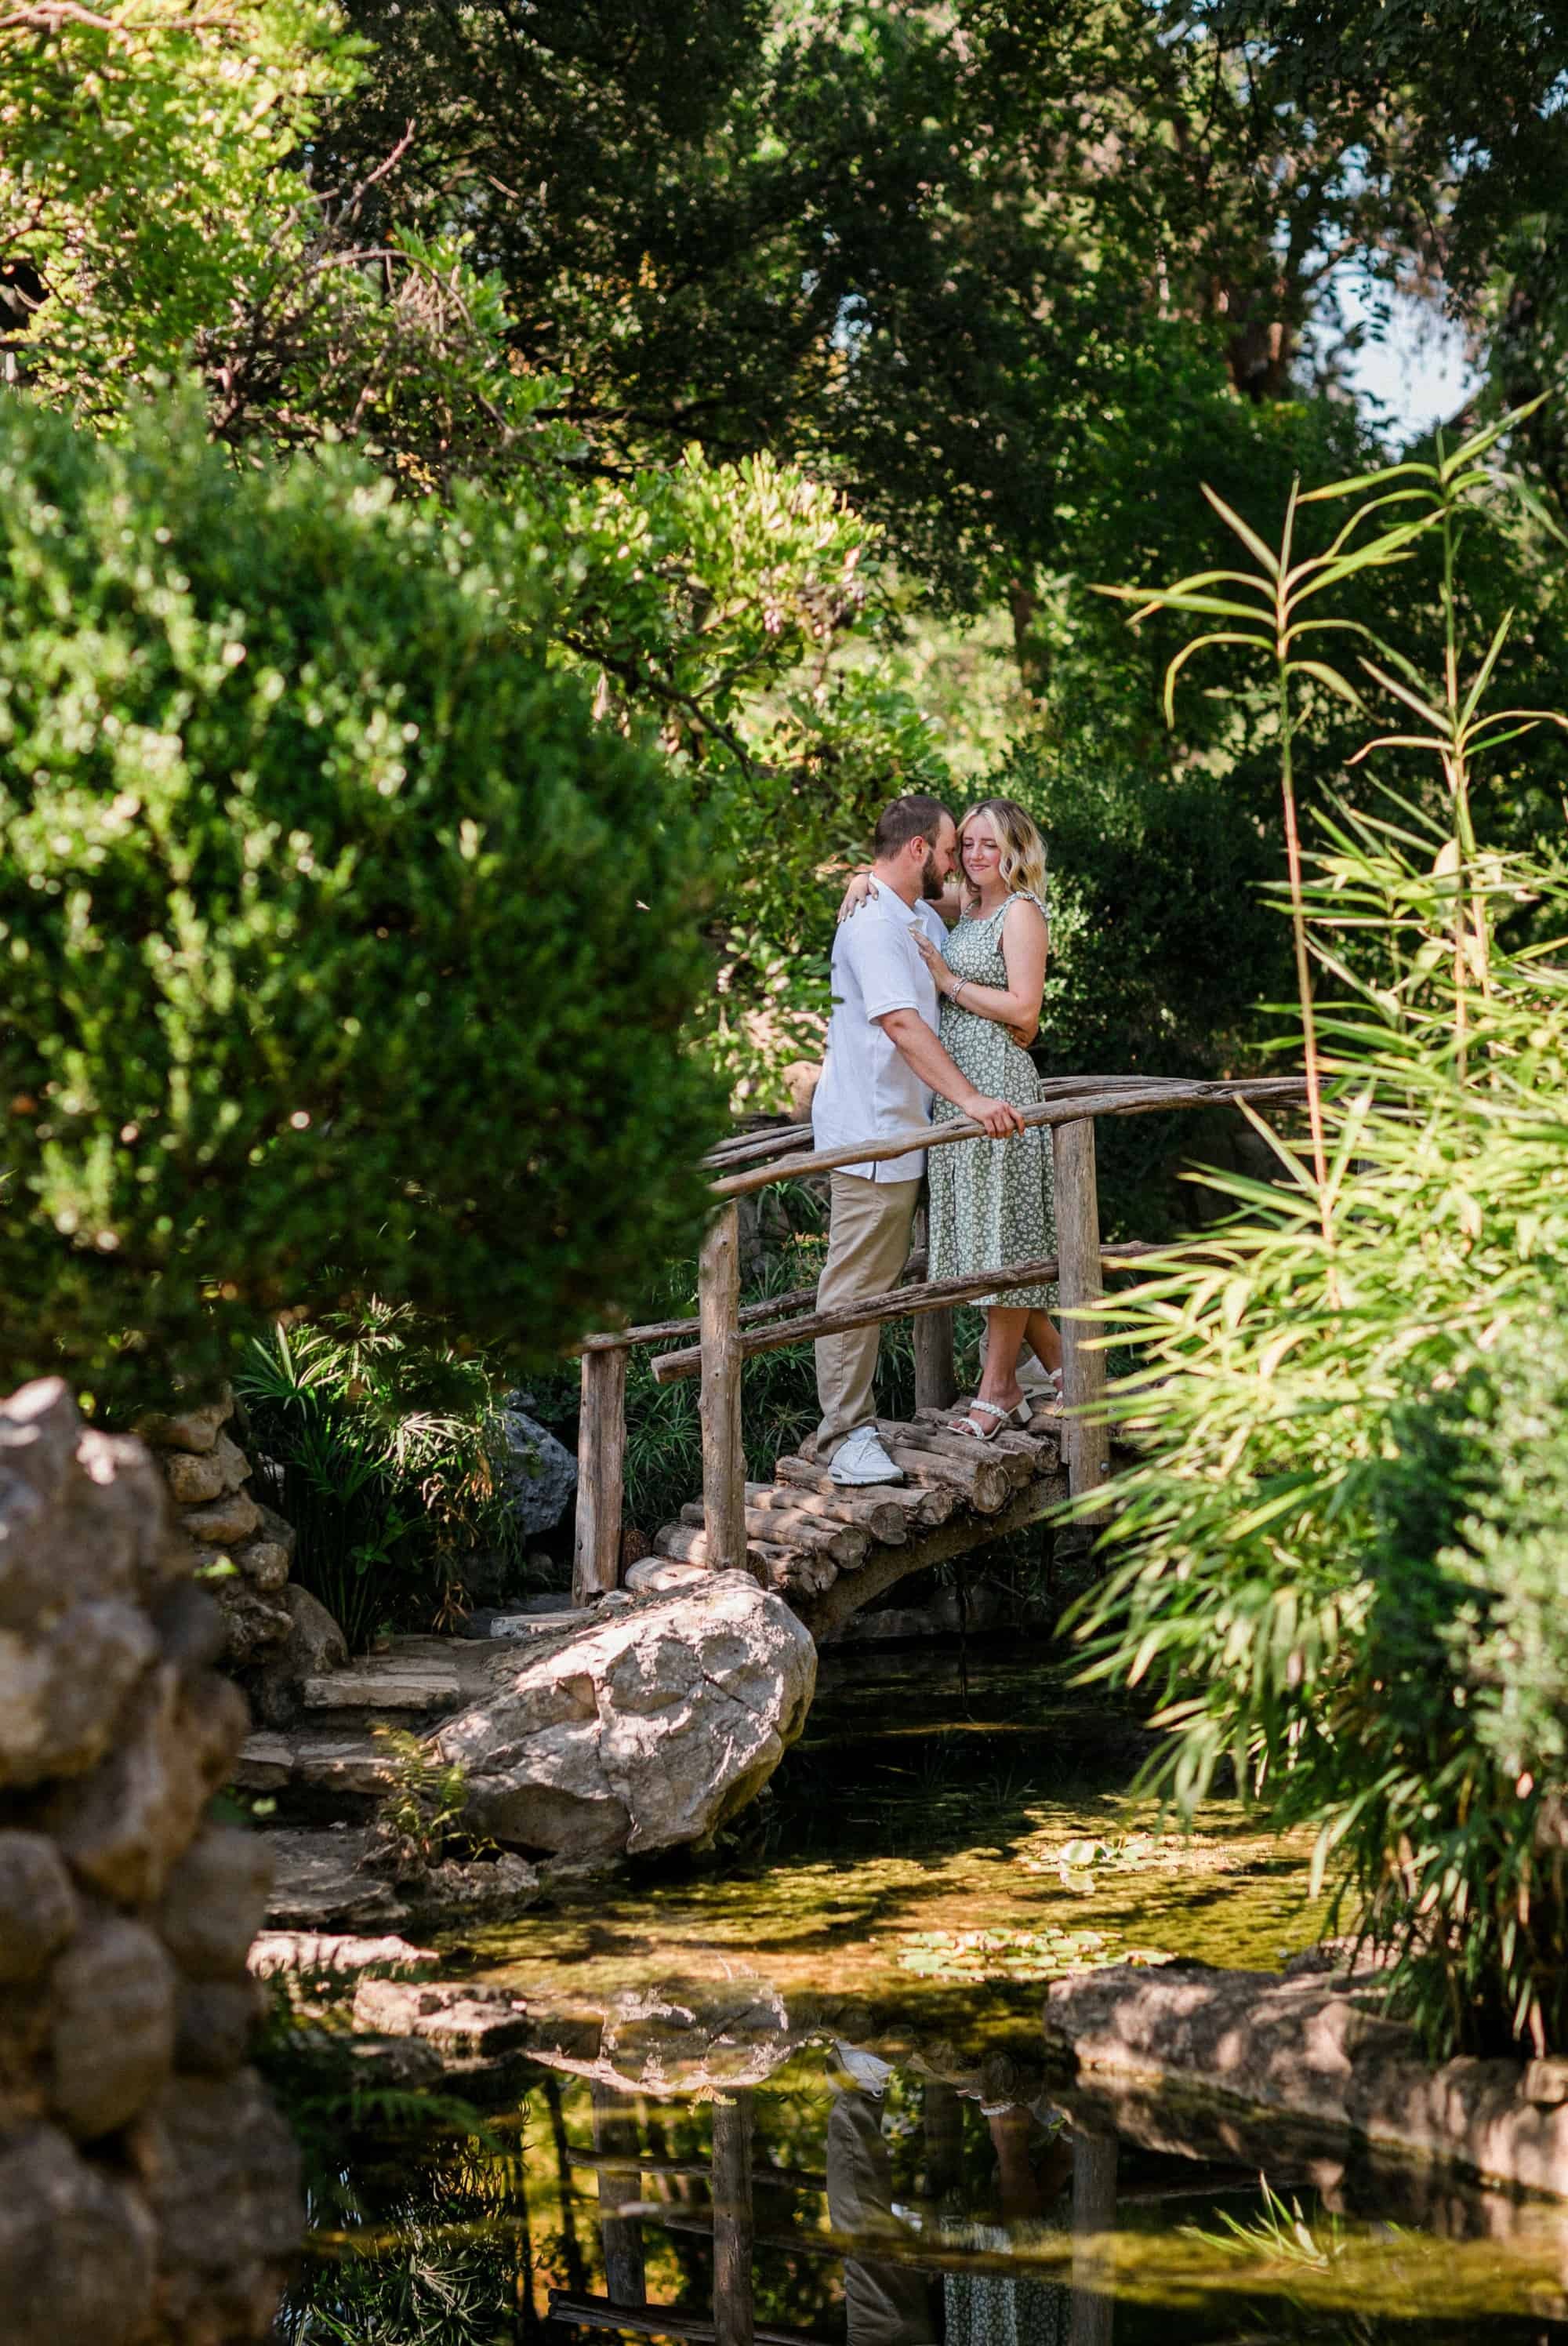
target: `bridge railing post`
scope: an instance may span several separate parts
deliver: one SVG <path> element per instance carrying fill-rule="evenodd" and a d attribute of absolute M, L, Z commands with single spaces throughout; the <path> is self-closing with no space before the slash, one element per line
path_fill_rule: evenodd
<path fill-rule="evenodd" d="M 754 2346 L 753 2277 L 752 2116 L 750 2090 L 733 2087 L 713 2104 L 710 2195 L 713 2211 L 713 2306 L 716 2346 Z"/>
<path fill-rule="evenodd" d="M 746 1568 L 745 1469 L 741 1412 L 742 1360 L 739 1324 L 739 1247 L 737 1209 L 732 1201 L 723 1205 L 708 1229 L 699 1258 L 698 1308 L 701 1378 L 700 1411 L 706 1559 L 709 1570 Z"/>
<path fill-rule="evenodd" d="M 911 1324 L 916 1410 L 950 1408 L 959 1397 L 954 1360 L 954 1322 L 951 1308 L 914 1314 Z M 929 1214 L 923 1206 L 917 1212 L 911 1236 L 914 1248 L 924 1249 L 929 1238 Z"/>
<path fill-rule="evenodd" d="M 582 1354 L 577 1484 L 572 1602 L 580 1607 L 616 1587 L 619 1576 L 626 1427 L 626 1351 L 619 1348 L 587 1351 Z"/>
<path fill-rule="evenodd" d="M 1054 1188 L 1064 1362 L 1063 1399 L 1069 1413 L 1103 1403 L 1105 1391 L 1105 1352 L 1090 1347 L 1095 1332 L 1092 1325 L 1067 1316 L 1074 1308 L 1095 1301 L 1103 1292 L 1094 1119 L 1083 1117 L 1057 1126 L 1054 1137 Z M 1109 1428 L 1105 1422 L 1089 1423 L 1069 1414 L 1064 1428 L 1064 1449 L 1072 1497 L 1101 1490 L 1110 1471 Z"/>

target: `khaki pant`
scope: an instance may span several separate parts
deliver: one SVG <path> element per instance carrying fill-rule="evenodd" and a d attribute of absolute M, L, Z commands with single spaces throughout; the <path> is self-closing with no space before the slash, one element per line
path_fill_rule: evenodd
<path fill-rule="evenodd" d="M 901 2244 L 914 2236 L 892 2212 L 893 2181 L 889 2148 L 881 2133 L 881 2103 L 859 2092 L 837 2093 L 829 2118 L 826 2145 L 827 2193 L 829 2218 L 835 2231 L 884 2236 Z M 917 2269 L 850 2259 L 843 2266 L 848 2346 L 933 2346 L 941 2332 L 933 2320 L 928 2275 Z"/>
<path fill-rule="evenodd" d="M 818 1311 L 844 1308 L 894 1286 L 907 1260 L 914 1214 L 921 1186 L 920 1179 L 878 1182 L 862 1176 L 834 1172 L 830 1178 L 830 1247 L 817 1292 Z M 820 1420 L 816 1437 L 816 1457 L 825 1465 L 850 1433 L 876 1418 L 875 1384 L 881 1330 L 874 1326 L 818 1340 L 815 1349 Z"/>

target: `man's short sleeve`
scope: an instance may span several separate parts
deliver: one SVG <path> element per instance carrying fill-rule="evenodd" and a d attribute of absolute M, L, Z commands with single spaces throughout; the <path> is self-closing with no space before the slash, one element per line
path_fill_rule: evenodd
<path fill-rule="evenodd" d="M 919 1008 L 911 964 L 915 951 L 907 934 L 884 918 L 860 918 L 850 922 L 847 947 L 860 988 L 866 1019 L 871 1023 L 899 1010 Z"/>

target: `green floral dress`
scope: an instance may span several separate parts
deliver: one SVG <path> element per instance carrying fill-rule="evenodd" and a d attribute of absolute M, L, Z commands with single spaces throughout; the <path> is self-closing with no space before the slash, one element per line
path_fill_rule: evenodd
<path fill-rule="evenodd" d="M 927 1158 L 930 1192 L 930 1278 L 965 1276 L 1056 1252 L 1052 1148 L 1049 1127 L 1031 1127 L 1023 1135 L 1000 1141 L 980 1138 L 932 1149 Z M 1035 1105 L 1041 1097 L 1040 1079 L 1028 1055 L 1000 1025 L 942 999 L 939 1037 L 957 1065 L 980 1091 L 1023 1107 Z M 1008 979 L 1002 946 L 1002 929 L 1013 896 L 985 919 L 962 919 L 949 935 L 945 958 L 953 974 L 985 986 L 1005 988 Z M 1044 1283 L 979 1298 L 980 1306 L 1051 1309 L 1055 1290 Z M 932 1100 L 932 1125 L 956 1120 L 960 1112 L 939 1096 Z M 1032 892 L 1021 892 L 1044 913 L 1045 906 Z"/>

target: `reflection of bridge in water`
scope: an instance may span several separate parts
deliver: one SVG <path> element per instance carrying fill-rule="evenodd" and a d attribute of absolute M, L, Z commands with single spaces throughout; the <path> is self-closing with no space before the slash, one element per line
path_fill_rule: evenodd
<path fill-rule="evenodd" d="M 581 2243 L 567 2287 L 548 2289 L 549 2331 L 671 2340 L 696 2346 L 1112 2346 L 1118 2293 L 1143 2293 L 1158 2267 L 1192 2300 L 1206 2286 L 1182 2227 L 1262 2212 L 1263 2183 L 1334 2213 L 1375 2219 L 1369 2251 L 1386 2258 L 1388 2221 L 1451 2242 L 1528 2242 L 1533 2221 L 1560 2257 L 1562 2220 L 1437 2168 L 1377 2155 L 1339 2130 L 1213 2097 L 1206 2106 L 1131 2077 L 1066 2069 L 1056 2060 L 1008 2050 L 969 2061 L 946 2040 L 885 2047 L 889 2060 L 833 2041 L 831 2029 L 783 2027 L 767 2046 L 762 1994 L 732 2044 L 712 2012 L 705 2059 L 647 2066 L 653 2042 L 643 2029 L 597 2060 L 530 2054 L 587 2083 L 592 2141 L 575 2139 L 556 2086 L 547 2087 L 564 2208 L 580 2211 L 596 2227 L 603 2289 L 592 2290 Z M 792 2302 L 805 2310 L 792 2328 L 769 2319 Z M 677 2156 L 667 2121 L 685 2104 Z M 1262 2293 L 1280 2284 L 1263 2250 Z"/>
<path fill-rule="evenodd" d="M 822 2166 L 787 2165 L 766 2138 L 772 2097 L 754 2084 L 705 2084 L 712 2133 L 708 2158 L 675 2157 L 649 2147 L 648 2102 L 628 2076 L 592 2077 L 592 2147 L 569 2145 L 564 2126 L 556 2130 L 564 2193 L 573 2171 L 591 2176 L 605 2290 L 550 2290 L 550 2322 L 582 2331 L 676 2340 L 693 2346 L 839 2346 L 839 2340 L 757 2319 L 758 2268 L 829 2268 L 823 2278 L 843 2303 L 848 2346 L 932 2346 L 946 2334 L 978 2341 L 1001 2313 L 1006 2335 L 1069 2346 L 1110 2346 L 1114 2304 L 1097 2287 L 1094 2241 L 1116 2223 L 1117 2137 L 1103 2125 L 1063 2124 L 1066 2113 L 1043 2103 L 1044 2071 L 1005 2059 L 943 2077 L 921 2061 L 904 2081 L 904 2099 L 919 2106 L 919 2133 L 900 2145 L 904 2184 L 896 2190 L 881 2096 L 891 2065 L 787 2026 L 759 2065 L 782 2086 L 803 2065 L 799 2092 L 820 2088 L 823 2059 L 836 2085 L 822 2131 Z M 964 2103 L 983 2106 L 1002 2167 L 1004 2226 L 950 2218 L 976 2146 L 965 2140 Z M 649 2298 L 649 2248 L 661 2236 L 700 2244 L 711 2258 L 711 2308 Z M 1235 2168 L 1135 2193 L 1175 2199 L 1257 2186 Z M 692 2093 L 689 2077 L 653 2087 L 656 2095 Z M 1020 2290 L 1033 2319 L 1016 2320 Z"/>
<path fill-rule="evenodd" d="M 708 1158 L 717 1206 L 699 1259 L 698 1317 L 593 1334 L 584 1341 L 574 1597 L 580 1606 L 617 1586 L 657 1589 L 714 1569 L 745 1569 L 786 1597 L 819 1637 L 835 1628 L 903 1577 L 1036 1523 L 1070 1494 L 1090 1512 L 1112 1469 L 1104 1359 L 1088 1323 L 1071 1315 L 1101 1297 L 1105 1272 L 1180 1254 L 1179 1247 L 1101 1246 L 1095 1144 L 1095 1118 L 1231 1105 L 1288 1107 L 1305 1096 L 1299 1078 L 1220 1082 L 1095 1076 L 1052 1079 L 1024 1121 L 1053 1127 L 1058 1256 L 935 1283 L 921 1277 L 850 1308 L 818 1313 L 809 1289 L 741 1306 L 739 1208 L 769 1185 L 981 1136 L 981 1127 L 962 1119 L 877 1143 L 815 1152 L 809 1127 L 737 1136 Z M 779 1457 L 769 1482 L 748 1483 L 740 1422 L 744 1362 L 766 1352 L 908 1316 L 915 1322 L 916 1409 L 911 1421 L 881 1423 L 881 1436 L 906 1476 L 904 1485 L 846 1492 L 804 1455 Z M 953 1371 L 952 1309 L 986 1293 L 1052 1280 L 1059 1283 L 1064 1352 L 1063 1407 L 983 1443 L 944 1429 L 957 1392 Z M 626 1370 L 630 1350 L 653 1349 L 656 1381 L 701 1378 L 703 1492 L 655 1536 L 653 1556 L 621 1569 Z"/>

